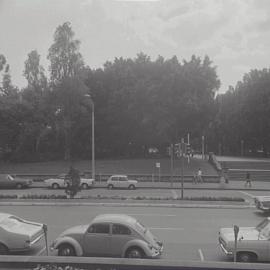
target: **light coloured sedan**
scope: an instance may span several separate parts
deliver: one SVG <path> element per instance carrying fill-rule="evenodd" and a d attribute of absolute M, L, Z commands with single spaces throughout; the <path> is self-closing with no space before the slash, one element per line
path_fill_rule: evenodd
<path fill-rule="evenodd" d="M 0 254 L 3 255 L 8 254 L 13 252 L 24 251 L 28 251 L 38 242 L 44 237 L 44 224 L 34 222 L 25 220 L 13 215 L 6 213 L 0 213 Z"/>
<path fill-rule="evenodd" d="M 265 219 L 255 227 L 240 227 L 237 237 L 237 243 L 236 256 L 237 260 L 243 262 L 270 261 L 270 252 L 269 254 L 270 246 L 270 219 L 269 217 Z M 235 235 L 234 228 L 221 228 L 219 232 L 219 240 L 220 246 L 222 250 L 228 257 L 233 257 L 235 250 Z"/>
<path fill-rule="evenodd" d="M 65 188 L 67 184 L 66 178 L 66 174 L 61 174 L 56 177 L 52 178 L 51 178 L 44 180 L 45 185 L 49 188 L 56 189 Z M 82 178 L 81 177 L 81 182 L 80 187 L 83 189 L 88 189 L 93 187 L 95 182 L 94 179 Z"/>
<path fill-rule="evenodd" d="M 138 184 L 138 182 L 137 180 L 133 180 L 129 179 L 127 175 L 111 175 L 107 181 L 107 188 L 110 189 L 116 188 L 123 189 L 136 189 Z"/>
<path fill-rule="evenodd" d="M 116 257 L 139 258 L 155 258 L 161 256 L 163 249 L 163 244 L 144 226 L 134 218 L 127 215 L 117 214 L 105 214 L 96 216 L 90 224 L 76 226 L 66 230 L 52 243 L 51 248 L 52 251 L 58 251 L 58 256 L 97 256 Z"/>

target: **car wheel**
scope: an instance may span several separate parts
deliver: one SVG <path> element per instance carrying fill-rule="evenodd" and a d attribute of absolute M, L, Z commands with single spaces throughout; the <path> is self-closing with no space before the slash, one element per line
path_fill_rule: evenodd
<path fill-rule="evenodd" d="M 108 187 L 108 189 L 113 189 L 113 185 L 111 184 L 109 184 Z"/>
<path fill-rule="evenodd" d="M 59 246 L 58 251 L 58 256 L 76 256 L 75 250 L 73 246 L 69 244 L 63 244 Z"/>
<path fill-rule="evenodd" d="M 17 189 L 22 189 L 23 187 L 23 185 L 21 183 L 17 183 L 16 186 Z"/>
<path fill-rule="evenodd" d="M 134 190 L 136 188 L 135 185 L 129 185 L 129 187 L 127 188 Z"/>
<path fill-rule="evenodd" d="M 237 261 L 242 262 L 253 262 L 257 260 L 257 258 L 256 254 L 249 252 L 240 252 L 238 253 L 237 254 Z"/>
<path fill-rule="evenodd" d="M 133 248 L 129 248 L 126 253 L 126 258 L 144 258 L 145 256 L 145 255 L 141 248 L 135 247 L 131 247 Z"/>
<path fill-rule="evenodd" d="M 83 189 L 88 189 L 89 188 L 88 184 L 84 183 L 81 185 L 82 190 Z"/>
<path fill-rule="evenodd" d="M 0 243 L 0 255 L 7 255 L 8 253 L 8 249 L 5 245 Z"/>
<path fill-rule="evenodd" d="M 59 189 L 60 186 L 58 185 L 60 184 L 54 183 L 52 185 L 53 190 L 54 189 Z"/>

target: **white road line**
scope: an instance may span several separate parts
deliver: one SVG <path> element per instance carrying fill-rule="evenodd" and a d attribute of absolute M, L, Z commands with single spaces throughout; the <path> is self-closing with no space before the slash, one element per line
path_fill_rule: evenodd
<path fill-rule="evenodd" d="M 178 195 L 176 191 L 175 190 L 171 190 L 174 200 L 175 199 L 179 198 L 178 197 Z"/>
<path fill-rule="evenodd" d="M 178 215 L 173 215 L 167 214 L 169 215 L 164 214 L 166 215 L 160 214 L 149 214 L 151 213 L 147 214 L 149 213 L 144 213 L 140 214 L 139 212 L 139 214 L 129 213 L 126 215 L 135 216 L 150 216 L 165 217 L 175 217 Z"/>
<path fill-rule="evenodd" d="M 198 249 L 198 251 L 201 261 L 204 261 L 204 256 L 202 250 L 203 249 Z"/>
<path fill-rule="evenodd" d="M 149 227 L 150 230 L 184 230 L 184 228 L 180 228 L 170 227 Z"/>
<path fill-rule="evenodd" d="M 248 196 L 253 198 L 255 196 L 251 194 L 243 191 L 238 191 L 241 193 Z"/>
<path fill-rule="evenodd" d="M 40 256 L 46 249 L 46 247 L 44 247 L 41 251 L 36 254 L 36 256 Z"/>

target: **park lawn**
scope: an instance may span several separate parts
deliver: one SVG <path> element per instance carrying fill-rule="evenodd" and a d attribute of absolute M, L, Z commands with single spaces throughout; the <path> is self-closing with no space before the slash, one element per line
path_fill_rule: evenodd
<path fill-rule="evenodd" d="M 96 160 L 95 165 L 96 175 L 103 174 L 149 174 L 158 175 L 159 172 L 156 163 L 160 163 L 160 175 L 171 175 L 171 163 L 169 158 L 164 158 L 160 159 L 156 158 L 157 159 L 116 159 Z M 1 173 L 26 174 L 58 174 L 67 172 L 71 163 L 66 161 L 52 161 L 48 162 L 22 163 L 0 163 L 0 169 Z M 206 161 L 196 158 L 192 158 L 189 164 L 185 158 L 184 162 L 184 175 L 193 175 L 200 167 L 202 170 L 204 175 L 217 175 L 217 173 L 213 167 Z M 72 165 L 81 172 L 91 172 L 91 160 L 78 160 L 72 162 Z M 174 160 L 174 175 L 181 175 L 181 159 Z"/>

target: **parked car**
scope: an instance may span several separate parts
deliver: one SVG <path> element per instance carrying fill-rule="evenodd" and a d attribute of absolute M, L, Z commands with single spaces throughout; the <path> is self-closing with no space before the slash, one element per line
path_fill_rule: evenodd
<path fill-rule="evenodd" d="M 127 179 L 129 178 L 125 175 L 111 175 L 107 181 L 107 188 L 110 189 L 117 188 L 121 188 L 136 189 L 139 181 L 135 180 Z"/>
<path fill-rule="evenodd" d="M 270 210 L 270 196 L 256 196 L 255 198 L 254 196 L 254 201 L 256 208 L 263 211 L 264 212 L 269 212 Z"/>
<path fill-rule="evenodd" d="M 49 188 L 57 189 L 64 188 L 66 187 L 67 183 L 67 181 L 65 181 L 67 175 L 65 174 L 61 174 L 56 177 L 51 178 L 44 180 L 45 185 Z M 82 178 L 81 179 L 81 183 L 80 185 L 82 189 L 88 189 L 93 187 L 95 182 L 94 179 Z"/>
<path fill-rule="evenodd" d="M 26 188 L 30 187 L 32 184 L 32 180 L 28 179 L 25 179 L 10 175 L 11 174 L 0 174 L 0 188 L 15 188 L 19 189 Z"/>
<path fill-rule="evenodd" d="M 6 213 L 0 213 L 0 254 L 3 255 L 8 254 L 13 252 L 24 251 L 30 250 L 32 247 L 44 237 L 44 233 L 43 224 L 25 220 L 16 216 Z"/>
<path fill-rule="evenodd" d="M 270 218 L 266 218 L 260 223 L 255 227 L 240 227 L 239 229 L 237 245 L 237 252 L 236 256 L 238 261 L 245 262 L 266 261 L 270 261 L 270 252 L 269 254 L 270 246 Z M 235 242 L 234 229 L 232 228 L 221 228 L 219 232 L 219 241 L 222 251 L 228 256 L 233 256 L 234 250 L 234 240 Z"/>
<path fill-rule="evenodd" d="M 116 257 L 139 258 L 155 258 L 160 256 L 163 250 L 163 244 L 145 227 L 134 218 L 127 215 L 117 214 L 104 214 L 95 217 L 90 224 L 73 227 L 65 231 L 52 243 L 51 248 L 52 251 L 57 250 L 59 256 L 101 256 Z"/>

